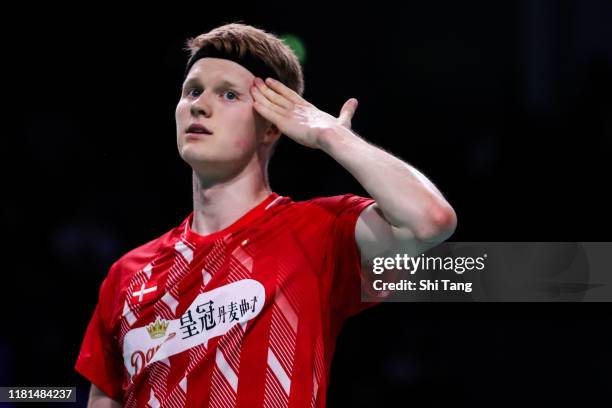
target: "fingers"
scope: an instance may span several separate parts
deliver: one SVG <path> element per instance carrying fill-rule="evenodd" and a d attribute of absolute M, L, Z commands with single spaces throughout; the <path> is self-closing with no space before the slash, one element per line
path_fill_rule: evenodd
<path fill-rule="evenodd" d="M 271 78 L 266 78 L 265 84 L 274 91 L 281 95 L 291 102 L 295 104 L 305 104 L 306 102 L 301 96 L 291 89 L 279 81 L 275 80 Z"/>
<path fill-rule="evenodd" d="M 284 109 L 274 104 L 270 101 L 256 88 L 251 91 L 255 99 L 253 105 L 254 109 L 263 117 L 267 120 L 279 126 L 284 118 Z"/>
<path fill-rule="evenodd" d="M 283 108 L 288 110 L 292 109 L 293 103 L 286 98 L 269 87 L 259 78 L 256 78 L 254 82 L 257 89 L 267 98 L 272 102 L 277 105 Z"/>
<path fill-rule="evenodd" d="M 280 116 L 282 116 L 285 114 L 286 110 L 280 106 L 274 103 L 255 86 L 252 90 L 252 94 L 254 98 L 255 103 L 261 106 L 265 107 L 271 111 L 274 112 Z"/>
<path fill-rule="evenodd" d="M 358 100 L 355 98 L 351 98 L 345 102 L 341 110 L 340 114 L 338 118 L 341 123 L 350 128 L 351 124 L 352 117 L 353 117 L 358 105 Z"/>

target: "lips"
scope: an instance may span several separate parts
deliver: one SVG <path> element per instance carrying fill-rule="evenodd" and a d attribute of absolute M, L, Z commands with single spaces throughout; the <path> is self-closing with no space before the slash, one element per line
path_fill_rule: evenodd
<path fill-rule="evenodd" d="M 186 133 L 191 133 L 208 134 L 212 134 L 212 133 L 208 128 L 201 124 L 193 123 L 187 128 Z"/>

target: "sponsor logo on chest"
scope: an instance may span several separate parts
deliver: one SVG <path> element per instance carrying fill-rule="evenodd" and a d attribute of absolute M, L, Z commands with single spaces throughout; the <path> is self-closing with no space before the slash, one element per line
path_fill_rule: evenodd
<path fill-rule="evenodd" d="M 142 372 L 143 368 L 152 363 L 182 352 L 198 345 L 207 343 L 209 339 L 226 334 L 234 325 L 245 323 L 259 315 L 265 303 L 265 287 L 259 282 L 252 279 L 245 279 L 222 286 L 207 292 L 199 294 L 179 318 L 171 320 L 162 319 L 158 316 L 154 321 L 145 326 L 132 329 L 125 336 L 123 344 L 124 365 L 132 377 Z M 142 293 L 142 284 L 139 290 L 132 292 L 132 296 L 143 297 L 153 292 Z M 144 289 L 148 288 L 152 290 L 155 285 L 148 284 Z"/>

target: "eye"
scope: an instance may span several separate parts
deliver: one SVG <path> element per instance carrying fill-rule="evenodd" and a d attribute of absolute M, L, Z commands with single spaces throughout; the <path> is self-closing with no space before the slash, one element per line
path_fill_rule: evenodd
<path fill-rule="evenodd" d="M 199 96 L 199 95 L 201 91 L 199 88 L 188 88 L 186 91 L 186 95 L 189 96 L 193 96 L 195 97 Z"/>
<path fill-rule="evenodd" d="M 234 91 L 228 90 L 227 90 L 223 92 L 224 97 L 225 96 L 227 96 L 227 100 L 233 101 L 238 99 L 238 95 Z"/>

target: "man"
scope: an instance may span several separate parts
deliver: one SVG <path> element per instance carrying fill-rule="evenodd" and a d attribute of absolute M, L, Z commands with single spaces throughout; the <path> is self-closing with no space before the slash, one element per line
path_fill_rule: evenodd
<path fill-rule="evenodd" d="M 93 383 L 89 406 L 245 406 L 324 406 L 335 340 L 345 319 L 373 304 L 360 302 L 361 273 L 372 257 L 403 253 L 416 255 L 448 238 L 455 231 L 456 214 L 433 184 L 414 168 L 358 137 L 349 129 L 358 101 L 349 99 L 336 119 L 303 99 L 303 75 L 296 57 L 277 37 L 248 25 L 228 24 L 187 42 L 192 53 L 176 111 L 177 141 L 180 157 L 193 168 L 193 212 L 178 226 L 157 239 L 131 251 L 114 263 L 100 288 L 99 301 L 86 333 L 75 368 Z M 324 150 L 355 177 L 373 198 L 346 195 L 296 202 L 272 192 L 267 179 L 267 164 L 281 133 L 306 147 Z"/>

